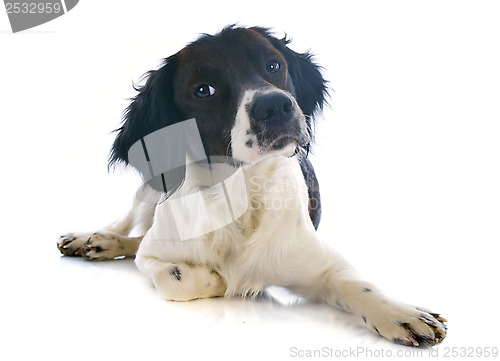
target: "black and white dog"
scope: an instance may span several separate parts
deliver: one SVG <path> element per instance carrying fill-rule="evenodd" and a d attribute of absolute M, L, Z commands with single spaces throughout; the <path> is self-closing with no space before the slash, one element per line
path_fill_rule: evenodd
<path fill-rule="evenodd" d="M 181 301 L 217 296 L 256 295 L 269 285 L 282 286 L 301 296 L 344 309 L 362 319 L 370 330 L 394 342 L 411 346 L 431 346 L 442 341 L 446 335 L 445 319 L 430 311 L 398 303 L 386 297 L 373 285 L 361 280 L 342 257 L 319 240 L 315 230 L 320 220 L 319 186 L 307 154 L 313 135 L 313 116 L 324 105 L 327 88 L 318 66 L 312 62 L 310 54 L 293 52 L 288 46 L 289 41 L 272 36 L 268 29 L 230 26 L 213 36 L 204 35 L 165 61 L 159 69 L 148 73 L 146 82 L 127 109 L 111 151 L 110 164 L 122 163 L 135 165 L 130 152 L 136 145 L 145 151 L 148 165 L 154 163 L 147 153 L 149 135 L 190 120 L 209 160 L 181 165 L 182 179 L 167 196 L 148 186 L 144 186 L 127 216 L 96 233 L 69 234 L 61 237 L 57 246 L 64 255 L 85 257 L 90 260 L 112 259 L 121 256 L 135 256 L 136 265 L 153 282 L 162 299 Z M 128 237 L 132 228 L 140 229 L 144 237 Z M 226 161 L 211 162 L 218 157 Z"/>

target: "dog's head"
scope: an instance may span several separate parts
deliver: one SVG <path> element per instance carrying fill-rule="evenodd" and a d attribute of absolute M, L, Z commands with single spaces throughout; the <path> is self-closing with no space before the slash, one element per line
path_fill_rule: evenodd
<path fill-rule="evenodd" d="M 298 147 L 308 148 L 313 134 L 312 116 L 324 104 L 326 93 L 326 83 L 317 66 L 311 60 L 310 53 L 297 53 L 288 48 L 289 41 L 272 36 L 266 28 L 239 28 L 231 25 L 214 36 L 204 35 L 174 55 L 165 59 L 163 66 L 159 69 L 148 73 L 145 85 L 137 89 L 139 92 L 125 112 L 123 124 L 118 133 L 110 154 L 110 164 L 120 161 L 128 163 L 128 151 L 132 145 L 146 135 L 159 129 L 192 118 L 196 121 L 206 154 L 210 156 L 226 156 L 238 163 L 253 163 L 271 155 L 293 155 Z"/>

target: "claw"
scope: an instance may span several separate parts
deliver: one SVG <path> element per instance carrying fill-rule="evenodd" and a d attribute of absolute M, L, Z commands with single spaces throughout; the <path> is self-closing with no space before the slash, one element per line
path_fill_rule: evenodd
<path fill-rule="evenodd" d="M 413 344 L 413 346 L 418 347 L 420 345 L 416 339 L 410 336 L 406 337 L 408 338 L 405 338 Z"/>
<path fill-rule="evenodd" d="M 419 317 L 420 320 L 425 323 L 432 328 L 436 328 L 437 327 L 434 321 L 431 320 L 425 317 Z"/>
<path fill-rule="evenodd" d="M 449 321 L 440 315 L 441 314 L 435 313 L 430 313 L 429 311 L 429 315 L 430 314 L 436 319 L 441 322 L 447 322 Z"/>

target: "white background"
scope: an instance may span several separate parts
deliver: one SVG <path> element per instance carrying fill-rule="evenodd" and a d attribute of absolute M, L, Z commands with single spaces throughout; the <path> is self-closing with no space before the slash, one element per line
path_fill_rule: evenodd
<path fill-rule="evenodd" d="M 320 305 L 290 304 L 291 297 L 274 289 L 275 300 L 250 301 L 214 299 L 180 303 L 162 301 L 129 260 L 91 263 L 80 259 L 60 257 L 56 244 L 57 236 L 68 231 L 95 230 L 127 211 L 140 179 L 131 171 L 107 172 L 106 158 L 127 99 L 135 94 L 130 84 L 201 33 L 213 33 L 230 23 L 268 26 L 293 38 L 291 46 L 296 52 L 312 49 L 333 89 L 330 106 L 319 121 L 317 144 L 313 158 L 321 186 L 324 208 L 320 235 L 348 258 L 366 278 L 402 301 L 433 309 L 449 319 L 449 337 L 435 350 L 442 359 L 455 348 L 498 346 L 498 245 L 500 238 L 500 4 L 495 1 L 245 1 L 81 1 L 72 11 L 58 19 L 22 33 L 12 35 L 6 14 L 0 13 L 0 146 L 2 167 L 0 207 L 2 211 L 0 357 L 10 360 L 117 359 L 249 359 L 278 360 L 295 359 L 291 347 L 303 350 L 326 347 L 345 355 L 358 346 L 373 352 L 408 350 L 367 333 L 359 321 L 343 313 Z"/>

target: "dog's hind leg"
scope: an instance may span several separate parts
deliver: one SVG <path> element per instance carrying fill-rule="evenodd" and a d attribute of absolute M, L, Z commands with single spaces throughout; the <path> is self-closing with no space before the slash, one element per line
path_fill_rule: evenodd
<path fill-rule="evenodd" d="M 90 260 L 103 260 L 112 259 L 122 256 L 134 256 L 144 235 L 151 226 L 156 204 L 160 195 L 156 192 L 149 188 L 141 188 L 140 196 L 136 197 L 131 208 L 125 217 L 121 218 L 96 232 L 69 233 L 61 236 L 57 244 L 58 248 L 63 255 L 70 256 L 81 256 Z M 141 236 L 136 237 L 130 237 L 129 234 L 135 228 Z"/>

